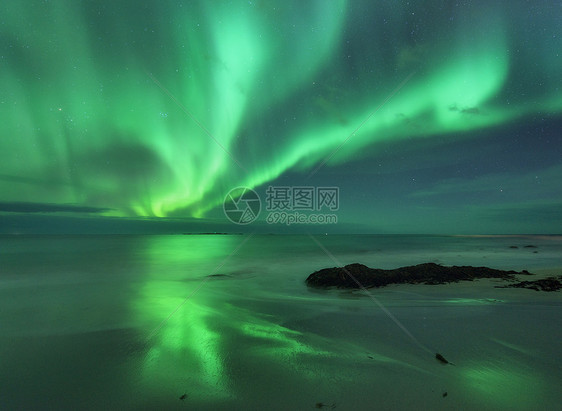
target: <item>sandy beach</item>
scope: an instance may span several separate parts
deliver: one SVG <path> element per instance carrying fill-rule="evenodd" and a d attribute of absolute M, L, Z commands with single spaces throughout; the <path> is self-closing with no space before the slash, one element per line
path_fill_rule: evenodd
<path fill-rule="evenodd" d="M 558 387 L 562 376 L 562 362 L 558 343 L 562 338 L 562 293 L 493 287 L 506 283 L 495 278 L 441 285 L 393 285 L 365 292 L 354 290 L 312 290 L 303 283 L 308 274 L 331 263 L 316 246 L 299 237 L 268 239 L 268 244 L 259 238 L 210 278 L 217 265 L 203 251 L 208 244 L 224 251 L 237 246 L 238 238 L 161 237 L 96 238 L 44 238 L 2 242 L 11 257 L 5 259 L 7 269 L 0 283 L 2 323 L 0 334 L 1 379 L 0 402 L 3 408 L 218 409 L 392 409 L 556 409 L 561 399 Z M 464 239 L 452 249 L 448 239 L 436 239 L 430 248 L 427 239 L 341 238 L 328 243 L 343 263 L 378 260 L 382 266 L 401 266 L 423 257 L 460 264 L 486 260 L 490 266 L 533 271 L 538 278 L 561 273 L 561 268 L 550 265 L 559 251 L 550 243 L 538 245 L 543 256 L 510 248 L 494 239 Z M 444 365 L 434 357 L 437 352 L 454 365 Z M 410 241 L 407 251 L 398 252 L 400 241 Z M 363 252 L 353 242 L 376 251 Z M 106 264 L 100 264 L 100 253 L 104 253 Z"/>

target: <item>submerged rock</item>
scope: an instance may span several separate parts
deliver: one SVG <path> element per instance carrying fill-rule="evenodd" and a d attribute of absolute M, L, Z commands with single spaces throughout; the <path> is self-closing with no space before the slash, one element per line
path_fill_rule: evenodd
<path fill-rule="evenodd" d="M 536 291 L 545 291 L 550 292 L 557 291 L 562 289 L 562 276 L 557 277 L 550 277 L 533 281 L 524 281 L 513 284 L 502 286 L 496 286 L 496 288 L 523 288 L 532 289 Z"/>
<path fill-rule="evenodd" d="M 445 365 L 450 364 L 450 365 L 454 365 L 454 364 L 450 362 L 446 359 L 439 353 L 436 353 L 435 358 L 440 362 Z"/>
<path fill-rule="evenodd" d="M 521 272 L 498 270 L 487 267 L 455 266 L 448 267 L 432 263 L 427 263 L 387 270 L 370 268 L 362 264 L 355 263 L 340 267 L 327 268 L 312 273 L 306 280 L 307 286 L 322 288 L 328 287 L 347 288 L 362 288 L 381 287 L 391 284 L 399 284 L 403 283 L 414 284 L 442 284 L 451 282 L 466 281 L 482 278 L 498 278 L 506 280 L 515 280 L 514 274 L 531 274 L 525 270 Z"/>
<path fill-rule="evenodd" d="M 334 403 L 331 404 L 331 406 L 325 403 L 321 402 L 317 402 L 315 405 L 315 408 L 321 408 L 328 407 L 332 409 L 336 408 L 336 404 Z"/>

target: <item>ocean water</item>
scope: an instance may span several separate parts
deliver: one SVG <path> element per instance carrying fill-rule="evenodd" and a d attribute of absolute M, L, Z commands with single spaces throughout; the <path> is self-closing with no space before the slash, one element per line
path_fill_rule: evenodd
<path fill-rule="evenodd" d="M 562 236 L 471 237 L 423 236 L 365 236 L 174 235 L 162 236 L 0 236 L 0 409 L 25 409 L 313 409 L 556 409 L 562 402 L 560 383 L 562 379 L 562 294 L 519 289 L 499 289 L 497 279 L 435 286 L 397 285 L 369 291 L 311 290 L 303 283 L 307 276 L 318 269 L 358 262 L 374 267 L 389 268 L 426 262 L 454 265 L 488 266 L 501 269 L 528 270 L 540 276 L 562 273 Z M 434 358 L 437 351 L 456 365 L 443 365 Z"/>

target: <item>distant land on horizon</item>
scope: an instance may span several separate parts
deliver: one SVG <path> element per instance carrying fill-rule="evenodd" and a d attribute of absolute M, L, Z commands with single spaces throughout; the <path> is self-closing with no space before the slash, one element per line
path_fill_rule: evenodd
<path fill-rule="evenodd" d="M 48 213 L 26 213 L 0 212 L 0 234 L 140 234 L 219 235 L 251 233 L 268 234 L 294 234 L 335 235 L 436 235 L 459 236 L 519 236 L 534 235 L 555 236 L 562 235 L 561 231 L 554 231 L 557 227 L 553 225 L 553 231 L 533 232 L 529 230 L 513 231 L 511 227 L 506 227 L 502 230 L 492 228 L 487 232 L 480 231 L 476 226 L 473 231 L 459 229 L 455 232 L 449 232 L 438 227 L 433 230 L 421 230 L 421 227 L 398 227 L 394 230 L 377 229 L 367 225 L 343 222 L 335 224 L 295 224 L 291 225 L 277 224 L 268 224 L 264 221 L 258 220 L 246 225 L 240 225 L 229 222 L 226 218 L 200 219 L 191 218 L 187 219 L 108 217 L 96 215 L 71 215 Z"/>

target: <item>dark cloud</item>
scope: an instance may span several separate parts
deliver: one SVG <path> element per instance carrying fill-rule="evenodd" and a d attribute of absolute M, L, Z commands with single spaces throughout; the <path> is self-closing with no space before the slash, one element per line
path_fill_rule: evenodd
<path fill-rule="evenodd" d="M 462 113 L 467 114 L 480 114 L 480 111 L 478 107 L 467 107 L 469 108 L 465 108 L 459 111 Z"/>
<path fill-rule="evenodd" d="M 29 177 L 10 175 L 4 174 L 0 174 L 0 181 L 4 181 L 13 183 L 17 183 L 33 185 L 38 186 L 54 186 L 59 185 L 70 186 L 70 183 L 59 178 L 42 179 Z"/>
<path fill-rule="evenodd" d="M 463 114 L 481 114 L 481 113 L 478 107 L 466 107 L 461 109 L 459 108 L 455 105 L 452 105 L 448 107 L 449 111 L 454 111 L 459 112 Z"/>
<path fill-rule="evenodd" d="M 131 182 L 136 182 L 143 181 L 148 178 L 160 176 L 165 173 L 166 177 L 170 175 L 168 165 L 155 151 L 148 147 L 141 144 L 131 143 L 114 143 L 97 150 L 90 150 L 84 154 L 80 161 L 81 167 L 81 172 L 87 176 L 95 175 L 99 178 L 117 178 L 131 185 Z M 113 138 L 118 139 L 126 137 L 116 133 Z"/>
<path fill-rule="evenodd" d="M 101 213 L 113 210 L 108 208 L 81 206 L 70 204 L 37 203 L 25 202 L 0 202 L 0 212 L 31 213 L 57 213 L 61 212 L 72 213 Z"/>

